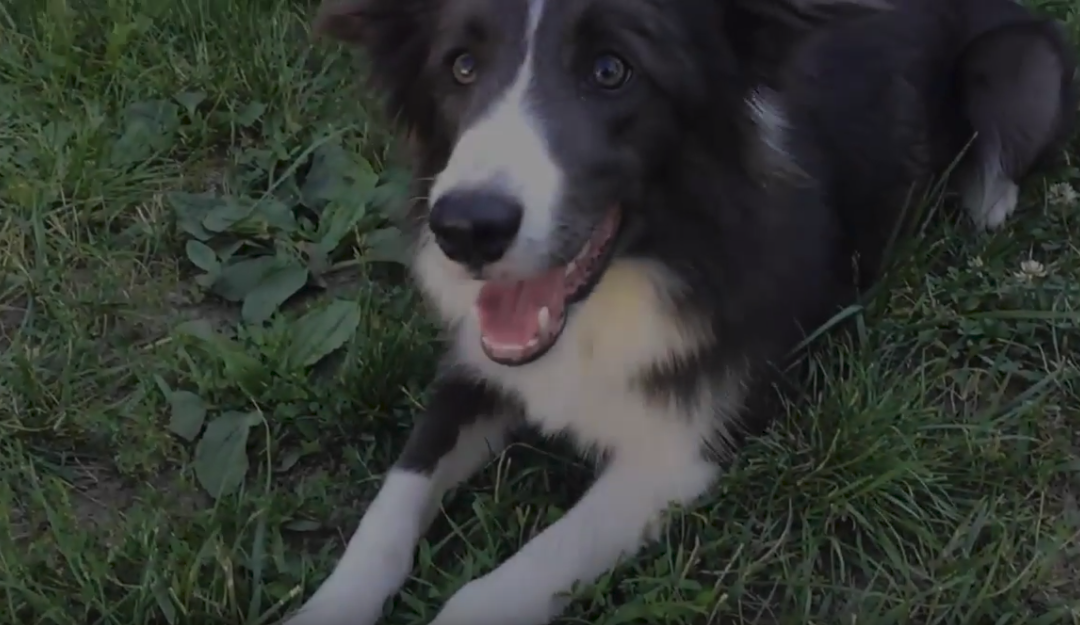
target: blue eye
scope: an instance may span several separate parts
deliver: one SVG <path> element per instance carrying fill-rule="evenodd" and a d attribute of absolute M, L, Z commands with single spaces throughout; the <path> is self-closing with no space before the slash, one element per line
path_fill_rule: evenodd
<path fill-rule="evenodd" d="M 621 58 L 613 54 L 603 54 L 594 59 L 590 78 L 593 84 L 605 90 L 612 90 L 617 89 L 625 85 L 632 75 L 632 71 L 629 65 Z"/>
<path fill-rule="evenodd" d="M 451 68 L 455 81 L 462 85 L 467 85 L 472 83 L 477 79 L 476 59 L 469 53 L 463 53 L 454 58 Z"/>

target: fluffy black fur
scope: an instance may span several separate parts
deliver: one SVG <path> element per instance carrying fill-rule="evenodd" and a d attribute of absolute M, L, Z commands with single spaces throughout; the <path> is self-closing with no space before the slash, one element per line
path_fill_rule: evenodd
<path fill-rule="evenodd" d="M 996 160 L 1002 162 L 1002 175 L 1015 183 L 1056 154 L 1071 131 L 1077 100 L 1074 84 L 1075 60 L 1059 25 L 1007 0 L 895 0 L 894 10 L 817 29 L 800 41 L 789 62 L 777 73 L 792 119 L 792 127 L 824 154 L 818 176 L 828 190 L 830 204 L 840 217 L 849 251 L 859 257 L 860 281 L 864 287 L 879 275 L 883 251 L 905 206 L 921 199 L 931 180 L 939 179 L 963 153 L 964 157 L 956 168 L 960 176 L 986 168 Z"/>

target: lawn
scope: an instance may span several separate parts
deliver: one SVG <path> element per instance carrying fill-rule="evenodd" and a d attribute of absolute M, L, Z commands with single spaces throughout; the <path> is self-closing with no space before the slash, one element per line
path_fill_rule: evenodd
<path fill-rule="evenodd" d="M 258 624 L 275 622 L 327 575 L 424 401 L 437 343 L 401 268 L 399 240 L 385 220 L 404 190 L 404 176 L 373 100 L 357 86 L 358 61 L 335 45 L 310 43 L 307 5 L 283 0 L 10 0 L 0 6 L 0 625 Z M 1080 248 L 1080 170 L 1068 163 L 1028 185 L 1021 215 L 999 234 L 977 234 L 947 210 L 937 213 L 881 293 L 853 311 L 857 332 L 815 344 L 810 375 L 771 434 L 752 444 L 707 502 L 673 518 L 660 544 L 582 593 L 566 623 L 744 624 L 865 623 L 1080 623 Z M 590 474 L 564 446 L 529 440 L 511 448 L 453 499 L 418 554 L 415 576 L 394 604 L 386 625 L 422 624 L 463 581 L 494 566 L 571 504 Z M 1080 34 L 1080 11 L 1057 1 L 1045 3 Z"/>

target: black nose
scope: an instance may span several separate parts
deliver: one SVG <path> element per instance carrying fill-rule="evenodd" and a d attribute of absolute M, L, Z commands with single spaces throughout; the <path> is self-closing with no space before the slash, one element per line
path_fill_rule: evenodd
<path fill-rule="evenodd" d="M 523 208 L 517 201 L 496 193 L 480 191 L 449 192 L 436 201 L 430 210 L 429 225 L 439 246 L 448 258 L 471 267 L 478 267 L 498 261 L 507 252 L 518 232 L 522 220 Z"/>

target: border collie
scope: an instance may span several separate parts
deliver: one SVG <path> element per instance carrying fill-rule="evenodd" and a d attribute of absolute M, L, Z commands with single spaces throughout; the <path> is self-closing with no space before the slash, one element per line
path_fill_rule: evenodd
<path fill-rule="evenodd" d="M 764 422 L 760 408 L 775 364 L 879 274 L 889 242 L 913 198 L 967 148 L 957 178 L 962 204 L 979 229 L 999 227 L 1017 205 L 1017 182 L 1059 147 L 1075 111 L 1072 56 L 1057 25 L 1007 0 L 893 0 L 887 8 L 868 0 L 346 0 L 320 8 L 316 30 L 367 51 L 373 80 L 414 149 L 417 191 L 409 225 L 415 237 L 414 275 L 448 337 L 448 348 L 424 412 L 332 574 L 291 620 L 290 625 L 373 625 L 410 573 L 415 547 L 437 512 L 443 495 L 485 465 L 522 425 L 570 438 L 600 466 L 598 479 L 572 509 L 493 571 L 464 585 L 441 609 L 433 625 L 542 625 L 560 616 L 575 582 L 590 583 L 652 537 L 670 505 L 691 505 L 710 489 L 746 434 Z"/>

